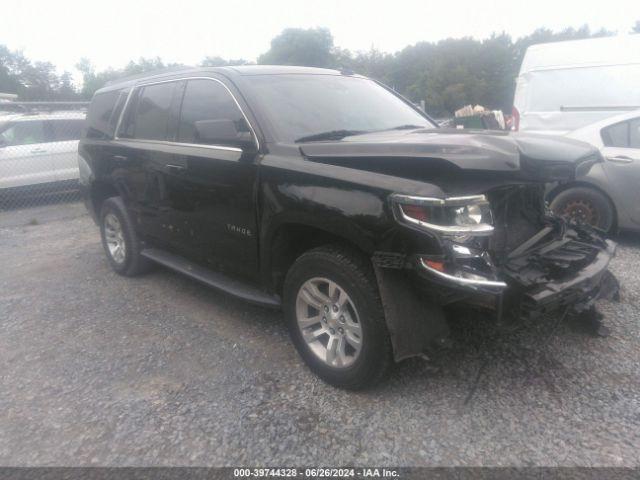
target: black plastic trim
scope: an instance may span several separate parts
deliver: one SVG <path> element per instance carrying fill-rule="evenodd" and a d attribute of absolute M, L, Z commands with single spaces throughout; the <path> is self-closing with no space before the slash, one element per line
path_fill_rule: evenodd
<path fill-rule="evenodd" d="M 142 250 L 141 255 L 153 261 L 228 294 L 254 304 L 271 308 L 281 308 L 281 300 L 279 296 L 266 293 L 255 287 L 230 278 L 218 272 L 213 271 L 198 265 L 178 255 L 160 249 L 152 248 Z"/>

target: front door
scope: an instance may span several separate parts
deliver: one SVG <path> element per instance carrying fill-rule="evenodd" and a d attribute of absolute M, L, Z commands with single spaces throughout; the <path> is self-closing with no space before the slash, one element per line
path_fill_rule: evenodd
<path fill-rule="evenodd" d="M 0 133 L 0 188 L 22 187 L 53 182 L 57 180 L 52 159 L 44 122 L 40 120 L 22 120 L 5 126 Z"/>
<path fill-rule="evenodd" d="M 61 118 L 52 119 L 47 121 L 50 132 L 51 143 L 48 146 L 53 164 L 57 180 L 61 181 L 75 180 L 79 179 L 78 160 L 77 156 L 78 150 L 78 144 L 84 123 L 84 120 L 80 118 L 64 118 L 62 115 Z"/>
<path fill-rule="evenodd" d="M 224 84 L 213 78 L 187 80 L 180 104 L 176 141 L 178 148 L 167 178 L 167 190 L 173 222 L 180 227 L 181 241 L 188 250 L 187 254 L 205 262 L 218 269 L 253 278 L 258 274 L 258 253 L 255 190 L 257 181 L 256 140 L 244 115 L 234 97 Z"/>

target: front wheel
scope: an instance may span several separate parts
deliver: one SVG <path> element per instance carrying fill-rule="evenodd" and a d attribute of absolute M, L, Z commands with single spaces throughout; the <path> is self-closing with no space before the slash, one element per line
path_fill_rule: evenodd
<path fill-rule="evenodd" d="M 327 246 L 312 250 L 299 257 L 287 274 L 284 287 L 284 305 L 287 324 L 294 345 L 311 370 L 328 384 L 349 389 L 361 389 L 377 383 L 387 372 L 392 363 L 392 349 L 375 278 L 370 262 L 357 252 L 338 246 Z"/>

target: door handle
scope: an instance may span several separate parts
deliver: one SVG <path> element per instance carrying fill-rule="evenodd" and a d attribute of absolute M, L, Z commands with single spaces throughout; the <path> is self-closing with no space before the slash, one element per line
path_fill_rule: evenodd
<path fill-rule="evenodd" d="M 47 151 L 47 150 L 40 148 L 36 148 L 31 150 L 31 153 L 46 153 Z"/>
<path fill-rule="evenodd" d="M 634 162 L 632 161 L 634 160 L 630 157 L 622 155 L 617 155 L 619 156 L 610 156 L 606 157 L 606 159 L 614 163 L 626 164 Z"/>
<path fill-rule="evenodd" d="M 169 171 L 174 172 L 181 172 L 185 170 L 187 168 L 184 166 L 171 164 L 167 164 L 166 166 Z"/>
<path fill-rule="evenodd" d="M 117 162 L 123 162 L 128 160 L 128 157 L 120 155 L 116 155 L 112 156 L 112 159 Z"/>

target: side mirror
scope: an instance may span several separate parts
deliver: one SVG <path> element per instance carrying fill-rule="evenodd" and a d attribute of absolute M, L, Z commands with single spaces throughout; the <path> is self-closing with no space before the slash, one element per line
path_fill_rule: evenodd
<path fill-rule="evenodd" d="M 254 141 L 250 131 L 239 130 L 235 121 L 228 119 L 218 119 L 214 120 L 203 120 L 194 122 L 197 143 L 217 145 L 227 145 L 242 148 L 249 148 L 254 145 Z"/>

